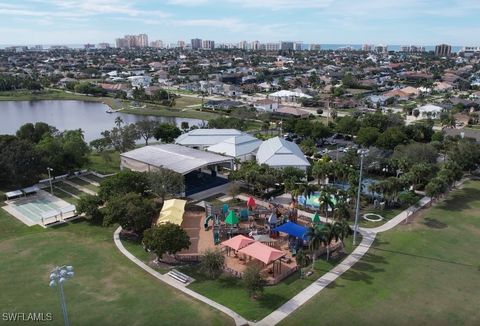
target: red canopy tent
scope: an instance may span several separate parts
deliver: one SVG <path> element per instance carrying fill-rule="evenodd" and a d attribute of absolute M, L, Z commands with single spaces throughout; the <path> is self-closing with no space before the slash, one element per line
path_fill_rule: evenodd
<path fill-rule="evenodd" d="M 256 203 L 253 197 L 250 196 L 247 201 L 246 203 L 248 208 L 250 209 L 254 209 L 256 205 Z"/>
<path fill-rule="evenodd" d="M 236 236 L 223 242 L 222 241 L 221 246 L 225 246 L 230 248 L 234 250 L 239 250 L 249 245 L 254 242 L 256 241 L 243 235 L 238 235 Z"/>
<path fill-rule="evenodd" d="M 239 252 L 245 254 L 258 260 L 263 262 L 264 264 L 268 265 L 276 261 L 285 256 L 284 252 L 266 245 L 259 242 L 255 242 L 239 250 Z M 281 262 L 278 269 L 281 271 Z M 274 267 L 273 273 L 275 269 Z"/>

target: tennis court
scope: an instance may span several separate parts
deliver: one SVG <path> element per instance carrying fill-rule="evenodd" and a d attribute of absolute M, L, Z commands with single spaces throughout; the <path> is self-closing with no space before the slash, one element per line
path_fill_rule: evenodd
<path fill-rule="evenodd" d="M 40 190 L 37 194 L 30 196 L 17 199 L 8 202 L 8 205 L 3 207 L 6 210 L 24 223 L 30 226 L 37 224 L 43 226 L 60 222 L 62 222 L 75 216 L 75 206 L 42 190 Z"/>

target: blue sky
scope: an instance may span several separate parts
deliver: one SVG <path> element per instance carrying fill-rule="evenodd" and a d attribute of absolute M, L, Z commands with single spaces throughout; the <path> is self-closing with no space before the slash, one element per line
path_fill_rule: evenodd
<path fill-rule="evenodd" d="M 125 34 L 148 33 L 150 41 L 158 39 L 169 42 L 194 38 L 212 39 L 218 42 L 237 42 L 243 40 L 275 41 L 284 40 L 295 40 L 307 43 L 329 43 L 352 44 L 371 43 L 432 45 L 438 43 L 448 43 L 454 45 L 480 45 L 480 0 L 275 0 L 166 0 L 158 1 L 136 0 L 0 0 L 0 44 L 73 44 L 106 42 L 113 43 L 114 39 Z"/>

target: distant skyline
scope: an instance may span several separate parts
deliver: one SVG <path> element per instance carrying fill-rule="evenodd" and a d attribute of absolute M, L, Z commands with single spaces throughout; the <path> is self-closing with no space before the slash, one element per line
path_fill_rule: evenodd
<path fill-rule="evenodd" d="M 115 38 L 128 34 L 147 33 L 150 41 L 160 39 L 167 43 L 183 40 L 188 42 L 192 38 L 212 39 L 218 42 L 238 42 L 244 40 L 250 41 L 271 42 L 283 40 L 302 41 L 306 43 L 339 44 L 406 44 L 431 45 L 443 43 L 454 45 L 480 45 L 480 0 L 311 0 L 172 0 L 158 1 L 136 0 L 24 0 L 20 1 L 0 0 L 0 44 L 20 45 L 25 44 L 74 44 L 107 42 L 113 44 Z"/>

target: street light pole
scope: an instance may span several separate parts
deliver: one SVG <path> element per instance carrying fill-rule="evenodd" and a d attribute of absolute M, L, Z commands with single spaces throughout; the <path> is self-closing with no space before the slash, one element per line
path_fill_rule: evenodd
<path fill-rule="evenodd" d="M 355 247 L 356 243 L 356 239 L 358 230 L 358 228 L 359 211 L 360 205 L 361 188 L 362 184 L 362 177 L 363 163 L 364 155 L 368 152 L 365 150 L 360 149 L 359 151 L 360 157 L 360 162 L 359 181 L 357 193 L 357 197 L 355 215 L 354 233 L 353 238 L 353 244 Z"/>
<path fill-rule="evenodd" d="M 51 272 L 50 277 L 50 284 L 49 282 L 50 287 L 54 287 L 54 286 L 58 285 L 60 295 L 62 312 L 64 319 L 64 325 L 69 326 L 69 323 L 67 309 L 64 292 L 63 288 L 63 284 L 66 280 L 71 278 L 74 276 L 73 267 L 71 266 L 63 266 L 61 267 L 57 267 Z"/>
<path fill-rule="evenodd" d="M 53 171 L 53 169 L 49 167 L 47 167 L 48 174 L 49 178 L 49 181 L 51 193 L 53 196 L 53 189 L 51 175 L 51 171 Z"/>

